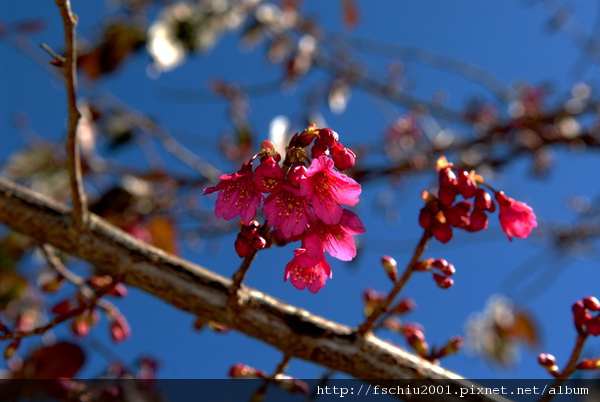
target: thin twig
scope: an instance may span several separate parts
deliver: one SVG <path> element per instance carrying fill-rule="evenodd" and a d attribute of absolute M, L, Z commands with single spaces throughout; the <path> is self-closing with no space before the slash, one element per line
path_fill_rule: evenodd
<path fill-rule="evenodd" d="M 101 298 L 102 297 L 110 292 L 115 287 L 114 283 L 113 283 L 95 292 L 92 297 L 87 300 L 74 309 L 69 311 L 54 318 L 44 325 L 27 331 L 19 331 L 7 333 L 0 336 L 0 341 L 11 339 L 19 339 L 35 335 L 41 335 L 61 323 L 77 316 L 94 307 Z"/>
<path fill-rule="evenodd" d="M 81 116 L 77 106 L 76 90 L 77 86 L 77 72 L 76 67 L 77 61 L 76 38 L 76 33 L 77 16 L 72 12 L 71 7 L 70 0 L 54 0 L 59 9 L 63 22 L 65 36 L 66 52 L 64 66 L 65 80 L 67 92 L 67 101 L 69 114 L 67 140 L 67 149 L 68 167 L 70 179 L 71 195 L 73 207 L 72 216 L 74 226 L 77 230 L 81 230 L 87 225 L 88 219 L 87 201 L 83 187 L 82 171 L 81 164 L 79 144 L 77 138 L 77 130 L 78 122 Z"/>
<path fill-rule="evenodd" d="M 54 247 L 46 243 L 42 245 L 41 244 L 40 248 L 49 266 L 56 271 L 66 279 L 70 282 L 79 287 L 85 286 L 85 280 L 68 269 L 56 254 Z"/>
<path fill-rule="evenodd" d="M 378 304 L 374 311 L 358 329 L 356 334 L 364 335 L 373 329 L 378 319 L 386 312 L 393 301 L 404 287 L 414 272 L 414 269 L 427 246 L 428 242 L 432 235 L 429 230 L 425 230 L 420 241 L 417 246 L 410 261 L 401 277 L 396 282 L 393 289 L 388 295 L 385 300 Z"/>
<path fill-rule="evenodd" d="M 589 334 L 587 333 L 580 333 L 576 339 L 576 343 L 574 347 L 569 360 L 567 364 L 563 370 L 558 376 L 551 386 L 549 391 L 538 401 L 543 402 L 547 402 L 551 400 L 556 394 L 549 394 L 553 388 L 555 390 L 576 371 L 576 367 L 578 363 L 582 353 L 585 342 Z"/>
<path fill-rule="evenodd" d="M 230 296 L 229 304 L 230 308 L 234 308 L 239 305 L 238 298 L 238 292 L 241 287 L 243 281 L 250 266 L 254 260 L 259 250 L 255 249 L 249 255 L 245 257 L 241 264 L 239 269 L 236 271 L 232 277 L 232 284 L 229 290 Z M 265 221 L 261 228 L 258 235 L 264 238 L 267 234 L 271 227 L 267 225 Z"/>

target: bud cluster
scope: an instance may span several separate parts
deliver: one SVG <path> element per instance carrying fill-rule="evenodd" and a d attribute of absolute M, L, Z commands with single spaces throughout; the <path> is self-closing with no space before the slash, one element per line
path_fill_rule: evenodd
<path fill-rule="evenodd" d="M 436 283 L 439 287 L 443 289 L 447 289 L 451 287 L 455 282 L 450 278 L 456 271 L 453 265 L 449 263 L 444 259 L 439 259 L 429 258 L 418 262 L 415 267 L 415 270 L 420 271 L 432 271 L 433 278 Z M 433 272 L 435 270 L 439 272 Z"/>
<path fill-rule="evenodd" d="M 251 254 L 256 250 L 267 247 L 267 241 L 259 235 L 260 223 L 254 220 L 247 225 L 243 225 L 240 221 L 240 231 L 234 244 L 236 252 L 241 259 Z"/>
<path fill-rule="evenodd" d="M 596 336 L 600 335 L 600 314 L 598 314 L 594 317 L 591 313 L 596 313 L 600 312 L 600 303 L 596 297 L 586 297 L 581 300 L 574 303 L 572 307 L 574 324 L 579 334 L 591 335 Z"/>
<path fill-rule="evenodd" d="M 409 325 L 405 324 L 402 328 L 408 344 L 417 354 L 423 358 L 432 362 L 437 363 L 440 358 L 457 353 L 462 349 L 463 341 L 461 336 L 454 336 L 449 339 L 444 346 L 440 348 L 434 345 L 431 349 L 426 341 L 423 329 L 416 325 Z"/>
<path fill-rule="evenodd" d="M 477 185 L 483 182 L 480 176 L 476 175 L 474 171 L 470 172 L 454 167 L 442 157 L 438 160 L 437 165 L 439 184 L 439 188 L 436 196 L 427 193 L 423 196 L 426 203 L 419 216 L 419 224 L 425 229 L 431 230 L 432 235 L 442 243 L 448 242 L 453 236 L 453 228 L 457 228 L 472 232 L 480 231 L 487 228 L 488 222 L 487 212 L 495 212 L 495 206 L 489 194 Z M 463 200 L 457 200 L 457 196 L 462 196 Z M 473 198 L 473 201 L 466 201 Z"/>
<path fill-rule="evenodd" d="M 454 166 L 447 161 L 445 157 L 441 157 L 437 162 L 439 186 L 436 196 L 427 192 L 422 193 L 426 205 L 420 210 L 419 225 L 430 232 L 439 242 L 446 243 L 453 238 L 453 229 L 460 229 L 470 232 L 476 232 L 488 228 L 488 213 L 496 212 L 496 206 L 490 194 L 481 186 L 485 184 L 482 178 L 473 171 L 469 172 Z M 533 227 L 537 226 L 536 217 L 531 208 L 524 203 L 511 199 L 499 191 L 494 194 L 500 210 L 499 217 L 501 227 L 512 242 L 512 235 L 522 238 L 528 237 Z M 457 197 L 462 196 L 462 201 Z"/>

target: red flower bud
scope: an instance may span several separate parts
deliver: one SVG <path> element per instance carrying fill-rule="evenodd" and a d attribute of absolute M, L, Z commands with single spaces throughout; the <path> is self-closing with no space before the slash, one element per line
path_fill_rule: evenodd
<path fill-rule="evenodd" d="M 556 360 L 554 356 L 550 354 L 544 353 L 542 353 L 538 355 L 538 360 L 539 364 L 545 367 L 550 367 L 554 365 L 556 365 Z"/>
<path fill-rule="evenodd" d="M 418 271 L 426 271 L 430 270 L 433 266 L 432 264 L 433 264 L 434 259 L 432 258 L 428 258 L 428 259 L 420 261 L 416 264 L 414 269 Z"/>
<path fill-rule="evenodd" d="M 311 156 L 314 160 L 315 159 L 322 155 L 329 156 L 329 150 L 327 146 L 322 140 L 318 139 L 314 141 L 314 143 L 311 150 Z"/>
<path fill-rule="evenodd" d="M 349 169 L 353 167 L 355 163 L 356 155 L 349 149 L 344 147 L 340 142 L 330 148 L 332 157 L 336 168 L 341 171 Z"/>
<path fill-rule="evenodd" d="M 299 136 L 296 133 L 295 138 L 296 136 L 295 144 L 292 144 L 292 142 L 290 142 L 290 146 L 294 146 L 307 147 L 316 137 L 316 127 L 313 125 L 302 132 Z"/>
<path fill-rule="evenodd" d="M 576 368 L 580 370 L 595 370 L 599 367 L 597 365 L 597 361 L 596 361 L 592 359 L 583 359 L 577 364 Z"/>
<path fill-rule="evenodd" d="M 600 316 L 599 316 L 592 319 L 585 320 L 586 332 L 587 333 L 591 335 L 596 336 L 600 335 Z"/>
<path fill-rule="evenodd" d="M 478 189 L 477 184 L 471 176 L 465 171 L 461 170 L 458 174 L 458 187 L 459 191 L 465 199 L 473 197 L 476 193 Z"/>
<path fill-rule="evenodd" d="M 456 198 L 456 193 L 453 187 L 440 187 L 438 191 L 438 197 L 443 205 L 449 206 L 453 204 Z"/>
<path fill-rule="evenodd" d="M 319 136 L 322 141 L 329 147 L 331 147 L 338 142 L 339 136 L 336 132 L 328 128 L 324 128 L 319 130 Z"/>
<path fill-rule="evenodd" d="M 414 311 L 417 307 L 416 303 L 410 298 L 403 298 L 390 312 L 394 314 L 403 314 L 407 312 Z"/>
<path fill-rule="evenodd" d="M 407 342 L 411 348 L 415 350 L 421 357 L 425 357 L 428 352 L 428 345 L 425 339 L 423 332 L 419 330 L 414 328 L 405 329 L 405 334 Z"/>
<path fill-rule="evenodd" d="M 117 314 L 114 318 L 110 325 L 110 332 L 112 340 L 116 343 L 121 342 L 131 336 L 131 329 L 126 319 L 122 314 Z"/>
<path fill-rule="evenodd" d="M 583 317 L 586 313 L 586 308 L 584 307 L 584 303 L 581 301 L 577 301 L 577 302 L 573 304 L 572 309 L 574 317 L 579 318 L 579 317 Z"/>
<path fill-rule="evenodd" d="M 454 172 L 451 168 L 452 167 L 445 167 L 439 171 L 439 183 L 440 187 L 453 187 L 457 185 L 458 181 L 456 176 Z"/>
<path fill-rule="evenodd" d="M 251 245 L 251 247 L 255 249 L 264 249 L 266 246 L 266 241 L 263 237 L 259 236 L 257 236 L 252 240 Z"/>
<path fill-rule="evenodd" d="M 454 282 L 451 278 L 440 275 L 436 273 L 433 273 L 433 278 L 436 283 L 439 287 L 443 289 L 447 289 L 451 287 L 452 286 Z"/>
<path fill-rule="evenodd" d="M 437 259 L 432 262 L 432 266 L 437 269 L 444 274 L 450 276 L 454 274 L 456 270 L 455 269 L 453 265 L 448 263 L 445 259 Z"/>
<path fill-rule="evenodd" d="M 394 282 L 396 281 L 398 272 L 397 271 L 397 264 L 395 260 L 391 257 L 384 255 L 381 261 L 382 265 L 386 272 L 389 278 Z"/>
<path fill-rule="evenodd" d="M 487 228 L 488 224 L 488 218 L 487 214 L 483 211 L 479 210 L 475 210 L 471 213 L 470 220 L 470 224 L 468 229 L 472 231 L 479 231 Z"/>
<path fill-rule="evenodd" d="M 584 307 L 591 311 L 595 312 L 600 311 L 600 303 L 596 297 L 590 296 L 591 297 L 587 297 L 582 300 Z"/>
<path fill-rule="evenodd" d="M 235 363 L 230 369 L 228 375 L 233 378 L 263 378 L 263 379 L 267 377 L 267 375 L 264 371 L 256 369 L 247 365 L 240 363 Z"/>
<path fill-rule="evenodd" d="M 453 235 L 451 226 L 447 224 L 443 224 L 438 221 L 434 221 L 431 227 L 431 231 L 434 237 L 439 241 L 443 243 L 447 243 L 451 239 Z"/>
<path fill-rule="evenodd" d="M 475 195 L 474 203 L 474 207 L 476 210 L 487 211 L 493 212 L 495 209 L 495 205 L 489 193 L 488 193 L 483 189 L 478 189 Z"/>
<path fill-rule="evenodd" d="M 301 180 L 305 177 L 307 171 L 306 167 L 302 164 L 294 164 L 290 169 L 288 173 L 288 180 L 290 184 L 291 185 L 296 188 L 299 188 Z"/>
<path fill-rule="evenodd" d="M 256 249 L 251 246 L 250 241 L 241 234 L 238 234 L 238 236 L 234 244 L 236 252 L 240 258 L 244 258 L 252 253 L 252 252 Z"/>
<path fill-rule="evenodd" d="M 433 220 L 433 216 L 432 215 L 426 207 L 425 207 L 421 209 L 419 216 L 419 224 L 422 228 L 427 229 L 431 226 Z"/>
<path fill-rule="evenodd" d="M 68 300 L 63 300 L 55 305 L 51 308 L 51 312 L 54 314 L 60 315 L 68 313 L 71 309 L 71 302 Z"/>

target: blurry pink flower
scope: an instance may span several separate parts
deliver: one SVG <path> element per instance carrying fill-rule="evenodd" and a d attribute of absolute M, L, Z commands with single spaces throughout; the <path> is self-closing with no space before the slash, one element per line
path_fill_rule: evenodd
<path fill-rule="evenodd" d="M 361 192 L 361 187 L 357 182 L 345 175 L 333 169 L 334 162 L 325 156 L 321 156 L 318 158 L 314 158 L 306 173 L 306 178 L 301 181 L 301 194 L 307 197 L 312 203 L 315 215 L 324 222 L 328 224 L 337 224 L 340 220 L 342 216 L 342 209 L 340 205 L 354 206 L 359 201 L 358 197 Z"/>
<path fill-rule="evenodd" d="M 524 238 L 528 237 L 534 227 L 538 226 L 535 215 L 531 207 L 524 203 L 515 200 L 506 196 L 503 192 L 499 191 L 494 195 L 500 206 L 499 216 L 501 227 L 508 236 L 509 240 L 512 241 L 512 237 L 513 235 L 520 238 Z"/>
<path fill-rule="evenodd" d="M 314 216 L 305 197 L 301 197 L 300 190 L 285 184 L 268 196 L 263 207 L 263 211 L 267 218 L 268 224 L 272 227 L 280 230 L 282 235 L 287 239 L 299 235 L 305 231 L 307 227 L 308 221 L 314 219 Z"/>
<path fill-rule="evenodd" d="M 327 279 L 333 277 L 329 263 L 325 260 L 319 260 L 308 256 L 305 249 L 300 248 L 295 250 L 295 256 L 286 266 L 284 276 L 284 282 L 289 278 L 292 285 L 301 290 L 307 287 L 311 293 L 315 294 L 324 286 Z"/>
<path fill-rule="evenodd" d="M 304 244 L 308 256 L 312 258 L 321 259 L 325 259 L 324 251 L 327 251 L 330 255 L 343 261 L 351 261 L 356 255 L 356 248 L 354 240 L 352 236 L 364 233 L 365 229 L 358 216 L 354 213 L 348 210 L 343 210 L 342 216 L 338 224 L 329 225 L 320 220 L 317 220 L 311 223 L 311 227 L 304 238 Z"/>
<path fill-rule="evenodd" d="M 114 317 L 114 320 L 110 324 L 110 332 L 112 340 L 116 343 L 118 343 L 130 337 L 131 335 L 131 329 L 127 320 L 122 314 L 119 314 Z"/>
<path fill-rule="evenodd" d="M 220 177 L 220 181 L 215 187 L 204 188 L 204 195 L 220 191 L 216 204 L 215 211 L 216 216 L 228 220 L 240 216 L 245 225 L 249 225 L 255 216 L 257 207 L 259 207 L 263 198 L 262 195 L 253 182 L 252 167 L 249 163 L 244 163 L 241 169 L 236 173 L 229 175 L 225 174 Z"/>

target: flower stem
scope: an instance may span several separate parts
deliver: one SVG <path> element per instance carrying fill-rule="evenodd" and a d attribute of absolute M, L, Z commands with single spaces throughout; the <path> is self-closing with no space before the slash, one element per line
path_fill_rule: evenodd
<path fill-rule="evenodd" d="M 419 260 L 426 249 L 428 242 L 432 235 L 429 230 L 425 230 L 416 248 L 410 261 L 401 277 L 396 281 L 393 289 L 388 295 L 375 309 L 365 322 L 358 327 L 357 334 L 363 336 L 374 328 L 377 321 L 389 308 L 392 302 L 404 287 L 412 275 Z"/>
<path fill-rule="evenodd" d="M 232 283 L 229 289 L 230 298 L 229 303 L 229 307 L 234 307 L 239 304 L 237 298 L 238 290 L 240 289 L 247 272 L 255 258 L 258 252 L 258 249 L 254 249 L 249 255 L 245 257 L 241 264 L 239 269 L 236 271 L 232 277 Z M 259 234 L 262 237 L 266 237 L 270 229 L 269 225 L 265 222 L 261 227 Z"/>

